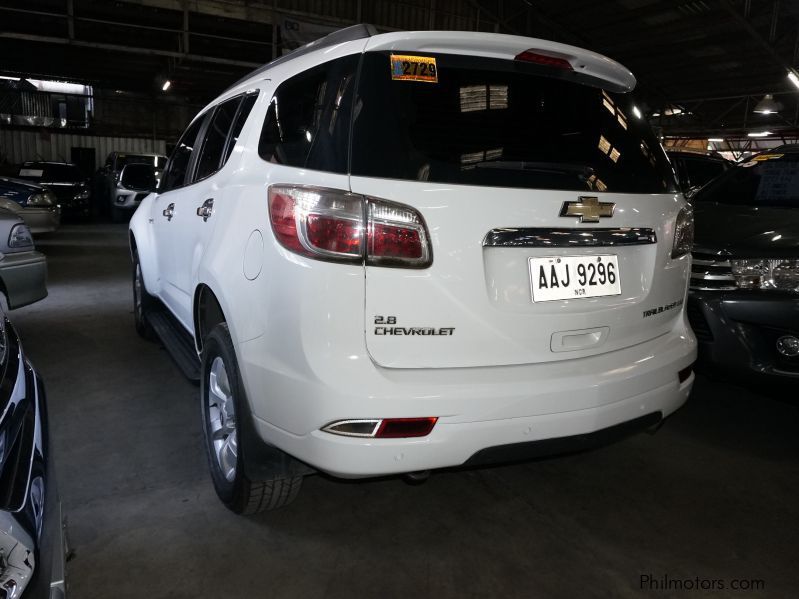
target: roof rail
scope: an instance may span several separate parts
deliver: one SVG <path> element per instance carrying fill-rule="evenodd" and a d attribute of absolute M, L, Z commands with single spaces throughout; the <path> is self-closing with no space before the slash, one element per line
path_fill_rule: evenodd
<path fill-rule="evenodd" d="M 376 27 L 370 24 L 357 24 L 352 26 L 337 30 L 325 36 L 298 48 L 254 70 L 230 86 L 227 91 L 234 88 L 249 79 L 260 74 L 273 67 L 286 61 L 317 50 L 342 43 L 361 39 L 365 39 L 378 34 Z"/>

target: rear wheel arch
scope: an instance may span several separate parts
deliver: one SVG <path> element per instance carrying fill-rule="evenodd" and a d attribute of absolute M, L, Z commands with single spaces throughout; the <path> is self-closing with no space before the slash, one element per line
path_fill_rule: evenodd
<path fill-rule="evenodd" d="M 203 347 L 203 340 L 213 329 L 216 325 L 227 321 L 226 317 L 219 301 L 210 287 L 205 284 L 199 284 L 195 291 L 193 303 L 194 308 L 193 313 L 195 344 L 199 352 L 202 353 Z"/>

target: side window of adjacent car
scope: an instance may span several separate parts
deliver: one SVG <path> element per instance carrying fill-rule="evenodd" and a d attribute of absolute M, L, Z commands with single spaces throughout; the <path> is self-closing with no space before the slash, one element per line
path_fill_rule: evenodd
<path fill-rule="evenodd" d="M 166 171 L 162 178 L 161 186 L 159 191 L 164 192 L 181 187 L 185 184 L 186 174 L 190 164 L 192 155 L 199 132 L 206 118 L 205 116 L 200 116 L 194 120 L 185 132 L 174 149 L 169 161 Z"/>
<path fill-rule="evenodd" d="M 265 160 L 276 163 L 330 172 L 344 173 L 348 172 L 348 146 L 355 78 L 359 58 L 357 54 L 330 61 L 298 74 L 279 85 L 272 99 L 263 127 L 259 144 L 259 154 Z"/>

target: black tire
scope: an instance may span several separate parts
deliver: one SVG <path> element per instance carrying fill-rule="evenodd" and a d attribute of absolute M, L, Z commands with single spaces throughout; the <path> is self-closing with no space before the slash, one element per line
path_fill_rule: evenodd
<path fill-rule="evenodd" d="M 222 502 L 234 513 L 248 515 L 283 507 L 295 500 L 301 488 L 303 476 L 280 476 L 258 481 L 250 480 L 245 473 L 242 436 L 242 418 L 250 418 L 248 403 L 245 396 L 233 345 L 226 322 L 215 326 L 203 341 L 200 399 L 206 454 L 215 491 Z M 219 420 L 215 413 L 224 411 L 228 419 L 230 411 L 219 409 L 217 397 L 211 397 L 212 371 L 217 360 L 221 360 L 225 370 L 225 388 L 232 400 L 234 408 L 234 423 L 236 452 L 234 469 L 228 469 L 226 476 L 214 445 L 214 429 Z M 216 442 L 227 442 L 227 437 L 217 430 Z M 217 401 L 216 409 L 211 406 L 213 401 Z"/>
<path fill-rule="evenodd" d="M 138 253 L 134 249 L 133 256 L 132 283 L 133 294 L 134 322 L 137 333 L 143 338 L 147 340 L 156 340 L 156 335 L 148 320 L 148 314 L 156 308 L 157 300 L 147 292 L 143 281 Z"/>

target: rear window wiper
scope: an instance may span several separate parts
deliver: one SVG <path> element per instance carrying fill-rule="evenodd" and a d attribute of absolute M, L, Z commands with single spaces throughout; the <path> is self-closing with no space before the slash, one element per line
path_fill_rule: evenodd
<path fill-rule="evenodd" d="M 548 172 L 561 174 L 566 173 L 574 173 L 582 176 L 588 179 L 594 174 L 594 168 L 585 165 L 568 163 L 544 162 L 518 161 L 483 161 L 473 164 L 477 168 L 527 171 L 544 172 Z"/>
<path fill-rule="evenodd" d="M 521 161 L 485 161 L 474 164 L 476 168 L 486 169 L 509 170 L 523 171 L 564 175 L 575 175 L 578 180 L 585 182 L 589 180 L 594 174 L 594 168 L 585 165 L 569 163 L 541 162 Z"/>

